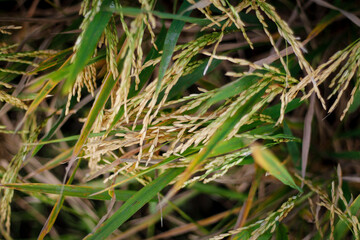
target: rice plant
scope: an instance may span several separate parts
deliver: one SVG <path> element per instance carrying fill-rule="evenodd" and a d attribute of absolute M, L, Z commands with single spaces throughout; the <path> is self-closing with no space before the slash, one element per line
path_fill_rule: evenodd
<path fill-rule="evenodd" d="M 78 1 L 8 1 L 2 12 L 0 31 L 0 164 L 0 233 L 4 239 L 291 239 L 360 239 L 360 227 L 358 213 L 360 208 L 358 167 L 360 136 L 358 122 L 360 101 L 359 86 L 360 80 L 359 7 L 356 2 L 328 1 L 203 0 L 165 1 L 85 0 Z"/>

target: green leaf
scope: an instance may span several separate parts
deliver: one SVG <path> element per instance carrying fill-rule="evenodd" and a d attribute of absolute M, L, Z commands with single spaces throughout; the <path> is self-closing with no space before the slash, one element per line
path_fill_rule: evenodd
<path fill-rule="evenodd" d="M 64 79 L 68 76 L 69 66 L 68 66 L 44 76 L 42 79 L 50 79 L 42 88 L 27 110 L 26 115 L 25 117 L 29 115 L 35 111 L 39 105 L 59 82 Z"/>
<path fill-rule="evenodd" d="M 225 198 L 232 199 L 241 200 L 239 201 L 243 202 L 247 199 L 247 195 L 233 191 L 225 189 L 221 187 L 216 186 L 212 184 L 205 184 L 198 182 L 196 182 L 196 183 L 190 186 L 189 188 L 199 191 L 199 192 L 213 195 L 217 195 Z"/>
<path fill-rule="evenodd" d="M 342 133 L 340 133 L 335 137 L 340 139 L 343 138 L 358 138 L 360 135 L 360 128 L 356 128 L 358 129 L 354 129 L 350 131 L 346 131 Z"/>
<path fill-rule="evenodd" d="M 189 87 L 195 83 L 204 76 L 203 75 L 203 74 L 206 67 L 208 63 L 209 59 L 208 59 L 199 66 L 191 73 L 184 76 L 180 77 L 176 84 L 173 86 L 169 93 L 168 98 L 169 99 L 171 99 L 178 94 L 183 92 Z M 223 60 L 213 59 L 207 71 L 207 73 L 209 73 L 219 65 L 222 61 Z"/>
<path fill-rule="evenodd" d="M 323 154 L 331 158 L 354 159 L 360 159 L 360 151 L 348 151 L 346 152 L 332 152 L 330 153 L 328 152 L 325 153 Z"/>
<path fill-rule="evenodd" d="M 246 230 L 244 230 L 239 233 L 235 235 L 234 235 L 232 239 L 235 240 L 246 240 L 250 238 L 251 236 L 251 232 Z"/>
<path fill-rule="evenodd" d="M 347 232 L 350 230 L 344 220 L 340 219 L 335 226 L 334 235 L 334 239 L 344 239 L 344 236 L 345 238 Z M 349 208 L 352 215 L 356 215 L 360 208 L 360 195 L 358 195 L 354 201 L 352 203 Z"/>
<path fill-rule="evenodd" d="M 71 66 L 65 63 L 63 67 L 60 69 L 56 71 L 50 73 L 40 78 L 38 81 L 39 82 L 45 81 L 46 79 L 50 79 L 49 80 L 41 89 L 39 93 L 38 93 L 29 107 L 26 113 L 25 117 L 28 116 L 35 111 L 40 104 L 47 96 L 62 80 L 67 78 L 70 70 L 71 70 Z M 104 57 L 102 56 L 98 57 L 96 57 L 89 60 L 88 64 L 91 64 L 98 61 Z"/>
<path fill-rule="evenodd" d="M 360 92 L 359 90 L 360 88 L 358 88 L 355 93 L 354 95 L 354 99 L 352 104 L 350 106 L 348 112 L 351 113 L 355 112 L 360 106 Z"/>
<path fill-rule="evenodd" d="M 263 114 L 269 115 L 273 120 L 277 121 L 280 115 L 281 103 L 270 107 L 264 110 Z M 296 109 L 304 103 L 300 98 L 296 98 L 289 103 L 288 104 L 286 108 L 285 113 L 287 113 L 295 109 Z"/>
<path fill-rule="evenodd" d="M 77 76 L 82 70 L 93 54 L 100 38 L 112 15 L 112 13 L 103 10 L 104 7 L 110 5 L 111 0 L 104 0 L 101 7 L 102 8 L 93 18 L 89 23 L 87 27 L 81 35 L 81 39 L 78 39 L 79 43 L 79 46 L 76 53 L 75 52 L 75 57 L 73 62 L 69 71 L 69 75 L 62 89 L 64 93 L 67 93 L 74 83 Z"/>
<path fill-rule="evenodd" d="M 174 20 L 170 26 L 170 27 L 165 38 L 163 53 L 159 67 L 159 72 L 157 84 L 156 89 L 156 93 L 158 94 L 160 92 L 161 82 L 164 76 L 171 59 L 175 47 L 180 34 L 185 24 L 185 22 L 180 20 Z M 179 10 L 179 13 L 188 8 L 191 4 L 186 1 L 184 1 Z M 189 11 L 183 14 L 188 17 L 192 11 Z"/>
<path fill-rule="evenodd" d="M 48 132 L 41 140 L 40 142 L 44 142 L 50 139 L 53 135 L 62 122 L 65 118 L 66 106 L 64 106 L 62 112 L 57 120 L 53 125 L 52 127 Z M 32 153 L 32 156 L 36 156 L 35 155 L 44 145 L 44 143 L 37 145 L 34 149 Z"/>
<path fill-rule="evenodd" d="M 294 166 L 299 167 L 300 167 L 300 151 L 296 142 L 289 141 L 291 142 L 286 142 L 287 147 L 290 155 L 293 162 Z M 293 135 L 290 128 L 288 126 L 285 120 L 283 123 L 283 127 L 284 133 L 288 135 L 293 136 Z"/>
<path fill-rule="evenodd" d="M 303 192 L 301 188 L 296 185 L 293 179 L 286 169 L 280 162 L 277 158 L 271 151 L 266 149 L 261 149 L 260 145 L 254 144 L 251 148 L 255 162 L 265 170 L 285 184 L 301 192 Z"/>
<path fill-rule="evenodd" d="M 206 103 L 207 106 L 210 106 L 222 100 L 230 98 L 234 96 L 247 89 L 254 84 L 260 79 L 260 77 L 253 75 L 248 75 L 241 78 L 222 87 L 218 90 L 217 91 L 214 96 L 211 97 Z"/>
<path fill-rule="evenodd" d="M 118 13 L 121 13 L 125 15 L 136 16 L 145 13 L 150 13 L 162 19 L 172 19 L 174 20 L 186 22 L 198 24 L 204 26 L 208 25 L 210 22 L 209 20 L 205 19 L 190 17 L 189 18 L 189 14 L 182 15 L 178 14 L 173 14 L 164 12 L 156 11 L 146 11 L 145 9 L 141 9 L 129 7 L 124 7 L 118 8 L 106 7 L 105 10 Z M 179 10 L 179 14 L 183 11 Z"/>
<path fill-rule="evenodd" d="M 98 187 L 83 186 L 71 185 L 52 184 L 32 183 L 16 183 L 12 184 L 4 184 L 0 185 L 2 187 L 12 188 L 13 189 L 26 192 L 31 192 L 51 194 L 60 194 L 62 186 L 63 188 L 63 195 L 66 196 L 76 197 L 97 200 L 111 200 L 111 196 L 106 192 L 95 195 L 93 194 L 102 190 L 102 188 Z M 115 190 L 114 192 L 116 196 L 116 200 L 120 201 L 124 201 L 128 199 L 136 193 L 136 191 L 124 190 Z"/>
<path fill-rule="evenodd" d="M 276 231 L 276 240 L 286 240 L 290 239 L 288 237 L 288 230 L 284 224 L 280 223 L 279 224 Z"/>
<path fill-rule="evenodd" d="M 266 232 L 262 234 L 262 235 L 257 238 L 257 240 L 267 240 L 271 239 L 273 234 L 269 231 Z"/>
<path fill-rule="evenodd" d="M 68 57 L 73 51 L 73 49 L 72 48 L 68 48 L 59 52 L 55 55 L 52 56 L 46 60 L 40 63 L 39 66 L 32 70 L 30 73 L 33 74 L 43 71 L 53 69 L 53 70 L 56 69 L 60 68 L 63 63 L 67 61 L 66 60 Z"/>
<path fill-rule="evenodd" d="M 49 233 L 57 218 L 63 205 L 65 198 L 65 196 L 61 193 L 52 209 L 52 210 L 45 224 L 44 224 L 42 229 L 38 237 L 38 240 L 41 240 Z M 67 185 L 71 184 L 74 178 L 76 171 L 78 168 L 80 164 L 81 160 L 79 160 L 76 166 L 69 179 L 66 183 Z M 64 186 L 63 184 L 61 187 L 61 191 L 64 187 Z"/>
<path fill-rule="evenodd" d="M 209 155 L 209 157 L 212 157 L 225 154 L 245 147 L 248 145 L 246 141 L 245 142 L 243 138 L 239 138 L 235 137 L 228 140 L 219 142 L 214 148 Z"/>
<path fill-rule="evenodd" d="M 185 169 L 181 168 L 175 168 L 167 171 L 144 187 L 123 204 L 119 209 L 98 228 L 95 232 L 88 235 L 85 239 L 92 240 L 106 239 L 109 235 L 123 224 L 127 220 L 148 202 L 153 198 L 165 187 L 176 177 Z"/>

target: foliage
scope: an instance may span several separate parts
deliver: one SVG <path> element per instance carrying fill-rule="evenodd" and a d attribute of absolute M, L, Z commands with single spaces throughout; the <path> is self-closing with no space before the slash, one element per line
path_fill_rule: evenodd
<path fill-rule="evenodd" d="M 0 157 L 0 233 L 6 239 L 45 239 L 49 233 L 51 239 L 222 239 L 228 237 L 235 239 L 341 239 L 345 237 L 360 238 L 358 172 L 358 120 L 360 71 L 359 6 L 352 2 L 314 0 L 307 2 L 249 0 L 237 1 L 223 0 L 153 1 L 86 0 L 78 3 L 55 1 L 34 1 L 20 8 L 20 1 L 13 2 L 1 13 L 20 11 L 23 17 L 3 17 L 18 24 L 0 26 L 1 41 L 0 52 L 0 135 L 1 146 Z M 36 39 L 31 33 L 36 26 L 39 30 Z M 32 231 L 18 231 L 25 226 Z"/>

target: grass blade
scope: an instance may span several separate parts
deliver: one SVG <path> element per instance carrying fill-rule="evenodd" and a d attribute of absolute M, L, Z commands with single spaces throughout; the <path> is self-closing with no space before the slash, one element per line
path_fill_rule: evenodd
<path fill-rule="evenodd" d="M 360 151 L 347 151 L 345 152 L 329 152 L 322 154 L 325 156 L 335 159 L 360 159 Z"/>
<path fill-rule="evenodd" d="M 300 159 L 300 152 L 297 143 L 291 141 L 286 143 L 289 153 L 292 159 L 293 163 L 295 167 L 299 167 Z M 284 134 L 286 134 L 290 136 L 294 136 L 293 135 L 291 131 L 291 130 L 287 124 L 284 120 L 283 127 Z"/>
<path fill-rule="evenodd" d="M 93 17 L 89 24 L 82 34 L 80 39 L 78 39 L 79 43 L 79 46 L 69 72 L 69 75 L 63 87 L 63 92 L 68 92 L 75 80 L 77 75 L 82 71 L 86 64 L 93 54 L 100 38 L 112 15 L 112 13 L 101 10 Z M 112 0 L 105 0 L 102 4 L 102 9 L 110 4 Z"/>
<path fill-rule="evenodd" d="M 290 239 L 288 237 L 288 230 L 284 224 L 280 223 L 278 227 L 277 226 L 276 235 L 276 240 L 286 240 Z"/>
<path fill-rule="evenodd" d="M 183 92 L 184 91 L 189 87 L 194 84 L 200 79 L 204 76 L 203 75 L 205 69 L 208 64 L 208 60 L 207 60 L 198 67 L 191 73 L 187 75 L 180 77 L 178 81 L 172 88 L 169 93 L 168 98 L 169 99 L 173 99 L 179 92 Z M 223 60 L 214 59 L 208 68 L 207 73 L 209 73 L 219 65 L 222 61 Z"/>
<path fill-rule="evenodd" d="M 205 184 L 198 182 L 195 183 L 195 184 L 190 187 L 189 188 L 197 191 L 203 193 L 220 196 L 224 198 L 233 199 L 243 202 L 245 201 L 247 197 L 245 194 L 236 192 L 237 191 L 232 191 L 224 188 L 209 184 Z"/>
<path fill-rule="evenodd" d="M 230 98 L 234 96 L 247 89 L 261 79 L 258 76 L 254 75 L 249 75 L 241 78 L 222 87 L 217 91 L 215 95 L 206 102 L 206 106 L 209 107 L 213 104 L 214 104 L 222 100 Z"/>
<path fill-rule="evenodd" d="M 63 205 L 65 198 L 65 196 L 61 193 L 56 202 L 45 224 L 44 224 L 42 229 L 38 237 L 38 240 L 41 240 L 45 238 L 45 237 L 50 231 L 56 220 Z M 81 161 L 78 161 L 78 163 L 72 174 L 66 184 L 71 184 L 74 178 L 76 171 L 77 170 L 79 166 Z M 61 188 L 60 192 L 63 192 L 64 186 L 65 185 L 61 185 L 60 190 Z"/>
<path fill-rule="evenodd" d="M 204 26 L 205 26 L 210 23 L 210 21 L 206 19 L 197 18 L 193 17 L 188 17 L 190 16 L 186 14 L 182 15 L 182 11 L 178 10 L 180 14 L 174 14 L 153 10 L 155 11 L 147 11 L 143 9 L 134 8 L 130 7 L 126 7 L 116 8 L 108 7 L 104 9 L 112 12 L 121 13 L 125 15 L 134 16 L 136 16 L 145 13 L 150 13 L 162 19 L 170 19 L 175 20 L 192 23 L 198 24 Z"/>
<path fill-rule="evenodd" d="M 155 196 L 176 177 L 183 171 L 183 168 L 179 168 L 177 169 L 170 169 L 137 192 L 134 196 L 127 201 L 108 219 L 92 234 L 88 235 L 85 239 L 92 240 L 104 239 L 120 226 L 135 213 Z"/>
<path fill-rule="evenodd" d="M 46 141 L 50 139 L 53 135 L 58 127 L 65 118 L 66 106 L 64 106 L 62 111 L 59 117 L 55 123 L 46 135 L 42 138 L 40 142 Z M 34 155 L 45 145 L 40 143 L 39 145 L 35 146 L 35 147 L 32 153 L 32 156 L 36 156 Z"/>
<path fill-rule="evenodd" d="M 161 82 L 164 76 L 171 59 L 175 47 L 180 34 L 185 24 L 185 22 L 178 20 L 174 20 L 171 25 L 168 31 L 165 39 L 163 53 L 159 68 L 159 73 L 158 80 L 156 88 L 156 92 L 157 94 L 160 92 Z M 179 10 L 179 14 L 180 13 L 192 5 L 186 1 L 184 1 Z M 192 11 L 189 11 L 183 14 L 188 17 Z"/>
<path fill-rule="evenodd" d="M 29 107 L 26 113 L 27 116 L 34 112 L 42 101 L 43 101 L 50 92 L 59 82 L 67 77 L 69 68 L 65 66 L 65 68 L 49 74 L 42 78 L 46 78 L 50 79 L 40 91 Z"/>
<path fill-rule="evenodd" d="M 334 235 L 334 239 L 343 239 L 346 235 L 346 233 L 350 230 L 346 223 L 345 222 L 345 221 L 340 219 L 335 226 Z M 354 201 L 352 203 L 349 208 L 352 215 L 356 215 L 358 212 L 360 208 L 360 195 L 358 195 Z"/>
<path fill-rule="evenodd" d="M 76 197 L 97 200 L 111 200 L 111 196 L 106 192 L 96 195 L 92 195 L 97 192 L 103 189 L 99 187 L 82 186 L 72 185 L 65 185 L 63 191 L 63 195 L 66 196 Z M 13 184 L 4 184 L 0 185 L 0 186 L 17 190 L 25 192 L 31 192 L 51 194 L 60 194 L 62 186 L 61 184 L 53 184 L 31 183 L 15 183 Z M 125 201 L 127 200 L 136 193 L 136 191 L 124 190 L 115 190 L 116 198 L 117 201 Z"/>
<path fill-rule="evenodd" d="M 303 192 L 301 188 L 296 185 L 293 179 L 286 169 L 275 156 L 270 151 L 266 149 L 262 149 L 259 145 L 254 144 L 251 148 L 252 150 L 254 159 L 256 163 L 268 172 L 273 176 L 278 179 L 285 184 L 301 192 Z"/>

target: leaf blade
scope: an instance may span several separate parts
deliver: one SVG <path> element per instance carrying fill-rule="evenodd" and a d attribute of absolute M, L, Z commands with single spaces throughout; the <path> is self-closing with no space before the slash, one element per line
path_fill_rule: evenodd
<path fill-rule="evenodd" d="M 112 0 L 106 0 L 102 3 L 101 10 L 97 13 L 96 13 L 92 20 L 91 20 L 81 36 L 81 39 L 78 38 L 79 44 L 74 60 L 70 66 L 69 74 L 67 79 L 64 84 L 62 91 L 67 93 L 75 81 L 76 77 L 82 70 L 86 64 L 93 54 L 100 38 L 112 15 L 111 12 L 104 11 L 104 7 L 109 6 Z"/>
<path fill-rule="evenodd" d="M 111 196 L 108 193 L 104 192 L 97 195 L 93 195 L 94 193 L 99 192 L 102 188 L 98 187 L 82 186 L 72 185 L 68 185 L 64 186 L 60 184 L 54 184 L 32 183 L 15 183 L 11 184 L 2 184 L 1 187 L 6 187 L 25 192 L 33 192 L 51 194 L 61 194 L 61 189 L 63 186 L 63 195 L 66 196 L 83 198 L 97 200 L 111 200 Z M 136 191 L 124 190 L 115 190 L 116 198 L 117 201 L 124 201 L 128 199 L 137 192 Z"/>
<path fill-rule="evenodd" d="M 265 149 L 261 149 L 260 145 L 256 144 L 254 144 L 251 148 L 254 160 L 260 166 L 265 170 L 285 184 L 299 191 L 299 192 L 303 192 L 301 188 L 296 185 L 293 179 L 286 169 L 280 162 L 274 154 L 269 150 Z"/>
<path fill-rule="evenodd" d="M 171 25 L 169 29 L 165 38 L 163 53 L 160 64 L 159 68 L 159 72 L 158 79 L 156 87 L 156 91 L 157 95 L 160 92 L 161 82 L 164 76 L 171 59 L 174 50 L 178 39 L 183 28 L 185 24 L 186 23 L 180 20 L 174 20 Z M 186 1 L 184 1 L 179 10 L 179 14 L 180 13 L 192 5 Z M 184 12 L 184 16 L 189 16 L 191 12 L 192 11 Z"/>
<path fill-rule="evenodd" d="M 160 192 L 161 188 L 162 189 L 184 170 L 182 167 L 177 169 L 171 169 L 166 172 L 144 187 L 139 191 L 131 198 L 127 201 L 108 219 L 92 234 L 88 235 L 85 239 L 89 240 L 100 239 L 104 239 L 120 226 L 137 211 Z"/>

